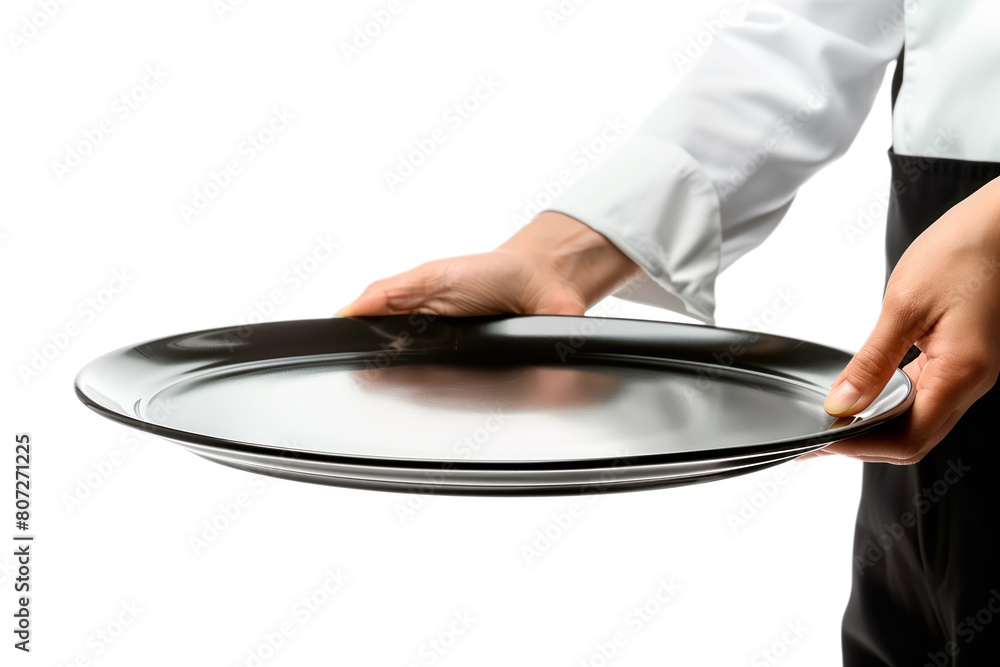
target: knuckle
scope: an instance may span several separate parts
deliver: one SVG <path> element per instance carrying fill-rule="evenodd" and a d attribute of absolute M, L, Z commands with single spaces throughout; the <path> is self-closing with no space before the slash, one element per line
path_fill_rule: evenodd
<path fill-rule="evenodd" d="M 927 309 L 926 301 L 927 295 L 926 290 L 917 288 L 907 283 L 898 283 L 887 289 L 882 304 L 882 309 L 884 313 L 890 316 L 901 333 L 920 328 L 924 321 Z"/>
<path fill-rule="evenodd" d="M 904 447 L 902 452 L 903 456 L 900 460 L 900 464 L 905 465 L 911 465 L 919 462 L 925 457 L 929 450 L 926 446 L 926 438 L 920 438 Z"/>
<path fill-rule="evenodd" d="M 918 301 L 918 292 L 909 285 L 905 283 L 896 282 L 887 287 L 882 304 L 883 309 L 887 309 L 895 314 L 905 314 L 916 310 Z"/>
<path fill-rule="evenodd" d="M 854 376 L 866 383 L 873 383 L 880 377 L 891 364 L 889 357 L 879 349 L 871 346 L 867 346 L 859 350 L 853 359 L 852 370 Z"/>
<path fill-rule="evenodd" d="M 386 306 L 393 311 L 400 311 L 412 307 L 414 299 L 415 292 L 407 283 L 397 284 L 385 287 L 383 290 Z"/>
<path fill-rule="evenodd" d="M 447 287 L 444 283 L 446 275 L 445 269 L 447 262 L 433 261 L 418 266 L 402 273 L 380 282 L 379 288 L 384 294 L 387 306 L 392 310 L 410 310 L 418 307 L 429 299 L 436 297 L 443 293 Z"/>
<path fill-rule="evenodd" d="M 920 462 L 924 457 L 924 453 L 919 453 L 899 460 L 898 465 L 912 465 Z"/>
<path fill-rule="evenodd" d="M 911 430 L 903 437 L 894 438 L 884 444 L 885 461 L 897 465 L 910 465 L 918 462 L 924 458 L 931 448 L 929 434 L 919 432 L 915 430 Z"/>

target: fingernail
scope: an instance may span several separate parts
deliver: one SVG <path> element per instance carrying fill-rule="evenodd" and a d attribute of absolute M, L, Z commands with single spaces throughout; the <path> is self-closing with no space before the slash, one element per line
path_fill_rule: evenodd
<path fill-rule="evenodd" d="M 333 316 L 349 316 L 351 304 L 348 304 L 336 312 Z"/>
<path fill-rule="evenodd" d="M 861 398 L 862 392 L 847 379 L 839 385 L 829 394 L 824 403 L 824 408 L 827 412 L 835 415 L 847 413 Z"/>

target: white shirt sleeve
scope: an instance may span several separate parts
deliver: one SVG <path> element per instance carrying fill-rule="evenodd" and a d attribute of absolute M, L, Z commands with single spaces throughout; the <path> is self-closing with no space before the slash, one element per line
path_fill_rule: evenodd
<path fill-rule="evenodd" d="M 787 210 L 801 184 L 848 149 L 870 111 L 888 63 L 898 56 L 903 43 L 901 0 L 788 0 L 757 3 L 740 23 L 726 27 L 672 92 L 611 154 L 556 199 L 549 209 L 574 217 L 604 235 L 651 277 L 615 291 L 612 296 L 663 307 L 714 325 L 716 275 L 759 244 L 772 232 Z"/>

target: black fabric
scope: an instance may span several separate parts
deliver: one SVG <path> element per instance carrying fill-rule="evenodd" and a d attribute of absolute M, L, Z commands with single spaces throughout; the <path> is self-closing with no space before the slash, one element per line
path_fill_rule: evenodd
<path fill-rule="evenodd" d="M 1000 388 L 998 384 L 974 404 L 944 439 L 919 463 L 907 466 L 865 462 L 854 544 L 852 592 L 843 618 L 842 643 L 845 666 L 963 667 L 1000 665 L 1000 449 L 994 420 L 1000 413 Z M 886 235 L 887 278 L 910 243 L 951 207 L 1000 174 L 1000 163 L 902 156 L 889 149 L 892 177 Z M 913 346 L 901 366 L 920 352 Z"/>
<path fill-rule="evenodd" d="M 905 44 L 897 58 L 897 59 L 891 83 L 891 107 L 893 110 L 902 84 L 902 77 L 904 69 L 905 53 Z"/>

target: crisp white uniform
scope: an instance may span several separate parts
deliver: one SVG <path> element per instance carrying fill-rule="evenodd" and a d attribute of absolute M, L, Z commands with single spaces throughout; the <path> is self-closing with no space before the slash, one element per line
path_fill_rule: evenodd
<path fill-rule="evenodd" d="M 787 210 L 801 184 L 848 149 L 869 112 L 887 67 L 907 45 L 903 82 L 893 114 L 893 147 L 897 154 L 1000 162 L 1000 133 L 995 130 L 1000 99 L 1000 2 L 965 0 L 790 0 L 755 3 L 742 22 L 726 28 L 669 96 L 601 164 L 557 198 L 549 208 L 577 218 L 608 238 L 654 279 L 613 293 L 628 300 L 660 306 L 714 325 L 716 275 L 768 237 Z"/>

